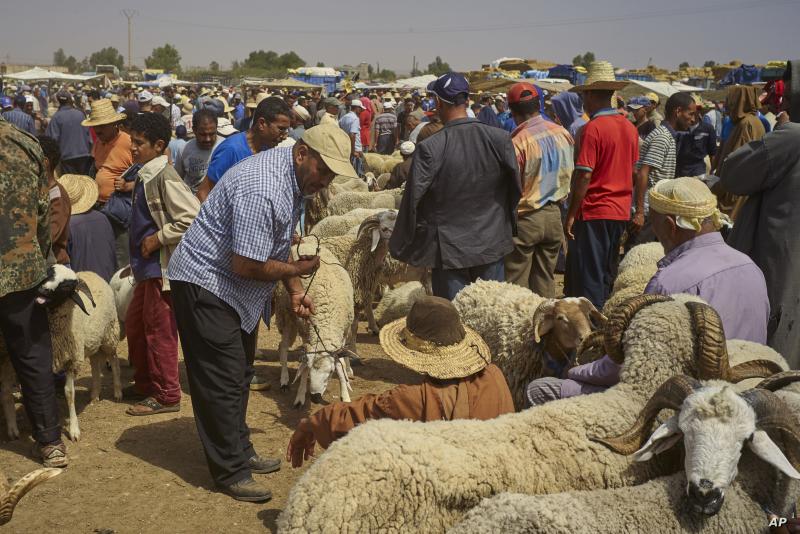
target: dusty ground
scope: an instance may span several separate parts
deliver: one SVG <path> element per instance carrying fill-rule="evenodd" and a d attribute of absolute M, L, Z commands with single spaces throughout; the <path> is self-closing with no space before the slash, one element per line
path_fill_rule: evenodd
<path fill-rule="evenodd" d="M 20 502 L 10 523 L 0 531 L 27 533 L 92 533 L 96 531 L 123 533 L 205 533 L 274 531 L 276 518 L 285 504 L 289 489 L 306 468 L 294 470 L 285 464 L 277 474 L 255 476 L 273 492 L 273 500 L 265 504 L 241 503 L 214 491 L 194 424 L 189 394 L 184 393 L 181 413 L 137 418 L 124 415 L 127 404 L 109 400 L 112 392 L 110 374 L 104 376 L 102 398 L 98 403 L 88 404 L 89 367 L 87 362 L 78 382 L 77 402 L 82 435 L 81 442 L 68 444 L 71 464 L 63 474 L 36 488 Z M 278 387 L 280 367 L 275 353 L 279 337 L 262 326 L 258 348 L 266 350 L 266 360 L 256 361 L 257 372 L 268 378 L 272 387 L 267 391 L 251 393 L 248 420 L 256 449 L 263 455 L 283 457 L 291 432 L 301 417 L 316 409 L 308 404 L 302 410 L 290 407 L 296 390 L 281 392 Z M 353 398 L 369 392 L 383 391 L 399 383 L 417 383 L 418 376 L 386 358 L 377 342 L 377 337 L 365 334 L 362 324 L 357 350 L 364 359 L 364 366 L 354 367 Z M 0 444 L 0 465 L 7 478 L 15 480 L 38 466 L 28 455 L 31 446 L 26 418 L 18 406 L 18 418 L 24 436 L 15 442 L 4 439 Z M 326 400 L 338 400 L 339 385 L 334 379 L 325 395 Z M 123 379 L 130 379 L 132 370 L 123 362 Z M 127 347 L 123 341 L 118 352 L 122 358 L 127 358 Z M 183 391 L 188 391 L 184 368 L 181 362 Z M 0 436 L 5 436 L 5 422 L 0 427 Z M 63 415 L 66 410 L 63 398 L 60 402 Z"/>

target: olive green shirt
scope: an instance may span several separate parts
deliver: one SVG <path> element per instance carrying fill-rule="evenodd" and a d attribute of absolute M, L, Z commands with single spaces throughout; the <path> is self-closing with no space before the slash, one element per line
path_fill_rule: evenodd
<path fill-rule="evenodd" d="M 46 277 L 46 257 L 50 248 L 49 209 L 49 192 L 42 150 L 37 140 L 6 121 L 0 119 L 0 297 L 34 287 Z"/>

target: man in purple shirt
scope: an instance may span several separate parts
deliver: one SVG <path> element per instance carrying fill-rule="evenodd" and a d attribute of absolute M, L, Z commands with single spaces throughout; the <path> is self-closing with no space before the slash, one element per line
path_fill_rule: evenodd
<path fill-rule="evenodd" d="M 762 272 L 748 256 L 727 245 L 718 231 L 726 217 L 717 210 L 717 200 L 704 183 L 694 177 L 659 181 L 650 191 L 650 210 L 653 229 L 667 254 L 658 263 L 658 270 L 646 287 L 645 293 L 668 295 L 683 293 L 698 296 L 713 306 L 720 315 L 727 339 L 739 339 L 765 344 L 767 340 L 767 326 L 770 310 L 765 279 Z M 529 405 L 537 405 L 552 400 L 601 391 L 617 383 L 621 367 L 605 356 L 597 361 L 569 369 L 567 379 L 543 378 L 531 382 L 527 389 Z"/>

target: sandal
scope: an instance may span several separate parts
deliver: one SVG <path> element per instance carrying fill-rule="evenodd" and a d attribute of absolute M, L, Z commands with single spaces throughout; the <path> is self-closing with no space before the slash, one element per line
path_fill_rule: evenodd
<path fill-rule="evenodd" d="M 126 410 L 126 414 L 133 416 L 143 416 L 167 413 L 180 412 L 180 402 L 169 405 L 163 405 L 151 397 L 147 397 L 147 398 L 135 404 Z"/>
<path fill-rule="evenodd" d="M 65 468 L 68 464 L 66 446 L 62 441 L 56 444 L 44 445 L 34 442 L 32 450 L 32 455 L 37 459 L 41 460 L 44 467 L 49 468 Z"/>

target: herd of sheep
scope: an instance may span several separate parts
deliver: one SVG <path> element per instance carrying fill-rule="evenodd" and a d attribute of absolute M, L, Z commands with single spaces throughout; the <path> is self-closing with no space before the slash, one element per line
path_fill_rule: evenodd
<path fill-rule="evenodd" d="M 382 420 L 360 425 L 322 454 L 292 488 L 277 524 L 280 532 L 614 532 L 760 532 L 766 529 L 765 509 L 786 517 L 800 495 L 800 432 L 795 414 L 800 407 L 800 372 L 790 371 L 783 357 L 768 347 L 745 341 L 726 340 L 718 314 L 698 298 L 685 295 L 667 297 L 642 294 L 664 251 L 657 243 L 632 248 L 621 264 L 612 295 L 602 311 L 580 298 L 548 299 L 508 283 L 479 281 L 461 291 L 453 302 L 463 321 L 483 337 L 509 384 L 517 412 L 486 421 L 415 422 Z M 415 301 L 430 292 L 430 273 L 393 260 L 387 250 L 403 190 L 375 191 L 381 181 L 371 174 L 368 181 L 339 179 L 307 205 L 305 238 L 292 249 L 292 256 L 318 254 L 321 260 L 317 273 L 302 281 L 318 310 L 309 322 L 296 319 L 285 291 L 276 288 L 272 307 L 280 335 L 281 389 L 289 388 L 288 355 L 298 336 L 302 339 L 294 405 L 320 401 L 332 377 L 338 379 L 340 399 L 348 403 L 357 324 L 363 318 L 372 332 L 406 314 Z M 92 363 L 92 399 L 98 398 L 102 363 L 111 362 L 115 399 L 120 397 L 118 363 L 115 351 L 133 284 L 128 273 L 118 273 L 110 286 L 90 273 L 79 273 L 95 297 L 86 314 L 71 300 L 51 312 L 54 344 L 54 371 L 66 370 L 70 438 L 81 437 L 74 405 L 74 375 L 86 358 Z M 525 410 L 525 385 L 551 371 L 550 359 L 560 366 L 606 354 L 621 366 L 619 383 L 600 393 L 564 399 Z M 58 472 L 39 469 L 9 488 L 0 474 L 0 525 L 9 520 L 15 504 L 27 490 Z M 14 379 L 4 347 L 0 346 L 0 399 L 9 437 L 19 437 L 10 389 Z M 398 160 L 372 160 L 370 169 L 384 178 Z"/>

